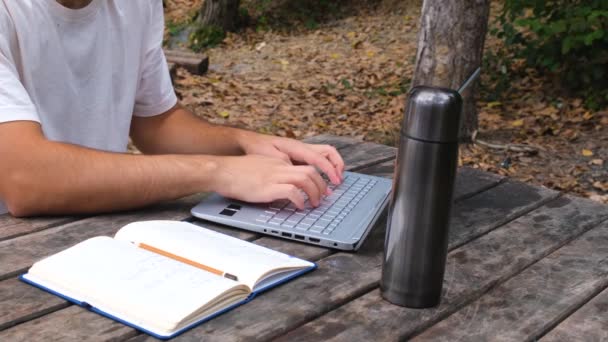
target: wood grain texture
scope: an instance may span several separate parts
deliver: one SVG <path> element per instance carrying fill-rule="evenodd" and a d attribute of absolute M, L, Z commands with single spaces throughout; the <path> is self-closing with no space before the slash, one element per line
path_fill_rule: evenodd
<path fill-rule="evenodd" d="M 327 134 L 323 134 L 303 139 L 304 142 L 315 144 L 328 144 L 333 146 L 339 150 L 349 146 L 355 145 L 364 142 L 361 140 L 350 137 L 338 136 Z"/>
<path fill-rule="evenodd" d="M 71 306 L 67 308 L 19 325 L 15 327 L 0 332 L 0 341 L 20 342 L 41 341 L 47 342 L 58 341 L 64 342 L 97 341 L 115 341 L 131 337 L 137 334 L 135 330 L 97 314 L 83 309 L 77 306 Z"/>
<path fill-rule="evenodd" d="M 396 155 L 396 148 L 369 142 L 365 142 L 346 137 L 339 137 L 328 135 L 319 135 L 304 141 L 317 144 L 328 144 L 334 146 L 340 153 L 346 165 L 346 169 L 352 171 L 356 171 L 385 161 L 394 159 Z"/>
<path fill-rule="evenodd" d="M 369 293 L 283 336 L 280 341 L 341 341 L 366 340 L 389 341 L 407 339 L 436 323 L 482 295 L 494 286 L 503 282 L 527 267 L 551 253 L 608 217 L 608 207 L 591 201 L 569 197 L 563 197 L 554 200 L 534 211 L 484 235 L 450 252 L 447 261 L 442 302 L 438 307 L 430 309 L 410 309 L 390 304 L 381 298 L 378 290 Z"/>
<path fill-rule="evenodd" d="M 608 341 L 608 288 L 592 299 L 539 340 L 542 342 L 568 342 L 575 341 L 600 342 Z"/>
<path fill-rule="evenodd" d="M 197 341 L 203 339 L 226 341 L 271 339 L 345 303 L 373 289 L 377 284 L 380 274 L 384 236 L 385 219 L 376 227 L 358 252 L 354 253 L 337 253 L 318 261 L 319 268 L 315 271 L 269 292 L 248 304 L 213 320 L 176 338 L 176 341 Z M 148 336 L 138 336 L 135 340 L 147 340 Z M 479 187 L 487 187 L 487 182 L 480 181 Z"/>
<path fill-rule="evenodd" d="M 72 222 L 77 220 L 80 218 L 74 217 L 46 217 L 30 218 L 26 219 L 13 217 L 8 214 L 0 215 L 0 241 L 6 240 L 34 232 Z"/>
<path fill-rule="evenodd" d="M 202 75 L 206 73 L 208 69 L 209 65 L 209 57 L 203 54 L 195 53 L 191 51 L 177 50 L 165 49 L 164 51 L 168 64 L 171 65 L 172 64 L 178 67 L 182 67 L 187 70 L 191 73 L 197 75 Z"/>
<path fill-rule="evenodd" d="M 389 147 L 373 143 L 365 142 L 364 143 L 345 147 L 339 150 L 340 153 L 347 164 L 347 170 L 360 172 L 358 171 L 372 165 L 395 159 L 397 150 L 396 148 Z"/>
<path fill-rule="evenodd" d="M 254 241 L 255 244 L 269 248 L 273 250 L 277 251 L 303 259 L 310 261 L 315 261 L 334 253 L 331 249 L 316 246 L 277 238 L 269 237 L 263 237 Z"/>
<path fill-rule="evenodd" d="M 25 284 L 15 278 L 0 282 L 0 331 L 9 327 L 43 315 L 47 313 L 61 309 L 69 305 L 66 301 L 56 296 L 49 294 L 34 287 Z"/>
<path fill-rule="evenodd" d="M 474 215 L 461 209 L 458 203 L 454 206 L 452 213 L 452 222 L 450 230 L 450 239 L 454 246 L 458 246 L 462 245 L 478 236 L 488 232 L 493 227 L 498 227 L 513 219 L 539 207 L 543 204 L 559 196 L 559 192 L 543 187 L 539 187 L 528 185 L 524 183 L 509 180 L 501 183 L 496 191 L 486 191 L 471 197 L 467 198 L 469 209 L 474 211 Z"/>
<path fill-rule="evenodd" d="M 480 298 L 418 336 L 412 341 L 445 341 L 468 340 L 491 341 L 535 341 L 552 327 L 577 309 L 608 285 L 608 223 L 603 223 L 529 267 L 514 277 L 496 287 Z M 571 340 L 582 340 L 578 337 Z"/>

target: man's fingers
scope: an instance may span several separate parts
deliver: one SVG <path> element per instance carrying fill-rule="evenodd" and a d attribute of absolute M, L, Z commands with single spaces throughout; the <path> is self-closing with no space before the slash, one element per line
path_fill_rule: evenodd
<path fill-rule="evenodd" d="M 336 148 L 330 145 L 312 145 L 312 148 L 318 151 L 328 159 L 335 167 L 338 171 L 340 177 L 341 179 L 345 168 L 345 164 L 342 158 Z"/>
<path fill-rule="evenodd" d="M 299 167 L 290 168 L 290 172 L 283 175 L 277 178 L 278 183 L 285 183 L 292 184 L 303 190 L 308 196 L 310 201 L 313 206 L 318 206 L 320 202 L 320 196 L 325 192 L 321 188 L 315 181 L 309 171 L 307 171 L 307 166 L 302 167 L 298 166 Z"/>
<path fill-rule="evenodd" d="M 292 184 L 275 184 L 269 187 L 269 193 L 273 200 L 280 199 L 288 199 L 299 209 L 304 209 L 304 204 L 305 200 L 298 187 Z"/>
<path fill-rule="evenodd" d="M 302 144 L 301 146 L 297 146 L 291 153 L 292 158 L 303 161 L 308 164 L 317 167 L 327 175 L 332 183 L 336 184 L 340 184 L 340 177 L 337 170 L 330 162 L 327 158 L 320 153 L 311 148 L 306 144 Z"/>
<path fill-rule="evenodd" d="M 277 157 L 281 159 L 291 165 L 292 163 L 291 159 L 287 154 L 282 152 L 278 152 L 277 155 Z"/>
<path fill-rule="evenodd" d="M 288 154 L 278 150 L 273 150 L 269 152 L 267 156 L 280 159 L 290 165 L 292 165 L 292 163 L 291 159 Z"/>
<path fill-rule="evenodd" d="M 327 193 L 327 184 L 325 180 L 321 176 L 314 167 L 310 166 L 298 166 L 302 171 L 304 173 L 313 181 L 319 191 L 318 203 L 320 204 L 321 197 Z M 312 204 L 317 206 L 316 202 Z"/>

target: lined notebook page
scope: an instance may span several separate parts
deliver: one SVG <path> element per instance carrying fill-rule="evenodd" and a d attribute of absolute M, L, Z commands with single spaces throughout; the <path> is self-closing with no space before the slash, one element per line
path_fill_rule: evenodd
<path fill-rule="evenodd" d="M 123 240 L 146 244 L 179 256 L 238 276 L 239 281 L 252 288 L 260 276 L 275 269 L 286 268 L 301 269 L 313 266 L 312 263 L 235 238 L 185 222 L 175 221 L 143 221 L 130 224 L 124 227 L 114 237 L 119 240 Z"/>
<path fill-rule="evenodd" d="M 85 301 L 94 306 L 102 306 L 113 312 L 123 314 L 134 323 L 153 327 L 167 331 L 172 330 L 178 322 L 219 295 L 238 286 L 232 281 L 138 248 L 129 242 L 115 240 L 108 237 L 95 237 L 34 264 L 28 273 L 53 285 L 55 290 L 65 289 L 80 297 L 75 299 Z M 247 296 L 245 288 L 241 286 L 244 298 Z"/>

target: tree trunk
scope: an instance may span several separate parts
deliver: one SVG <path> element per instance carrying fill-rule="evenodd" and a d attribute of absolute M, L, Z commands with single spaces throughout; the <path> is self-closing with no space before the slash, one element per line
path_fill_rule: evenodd
<path fill-rule="evenodd" d="M 457 89 L 466 78 L 481 64 L 484 44 L 487 29 L 490 4 L 490 0 L 464 0 L 456 1 L 434 0 L 424 0 L 422 10 L 415 70 L 412 85 L 425 85 L 445 87 Z M 462 141 L 470 141 L 473 132 L 477 130 L 478 124 L 475 99 L 479 81 L 475 81 L 463 95 L 463 115 L 460 136 Z"/>
<path fill-rule="evenodd" d="M 205 0 L 199 14 L 199 19 L 202 24 L 206 26 L 213 26 L 221 28 L 224 31 L 234 31 L 236 28 L 240 0 Z"/>

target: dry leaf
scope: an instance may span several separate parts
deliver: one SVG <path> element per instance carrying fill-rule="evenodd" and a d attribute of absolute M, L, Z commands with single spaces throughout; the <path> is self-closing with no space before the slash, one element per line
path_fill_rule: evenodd
<path fill-rule="evenodd" d="M 224 110 L 222 111 L 221 111 L 217 114 L 220 116 L 224 118 L 228 118 L 230 115 L 230 113 L 228 111 Z"/>
<path fill-rule="evenodd" d="M 519 127 L 523 126 L 524 122 L 524 120 L 522 119 L 517 119 L 519 120 L 515 120 L 511 122 L 511 126 L 514 127 Z"/>
<path fill-rule="evenodd" d="M 594 116 L 591 112 L 587 111 L 583 116 L 583 119 L 586 120 L 590 120 Z"/>
<path fill-rule="evenodd" d="M 604 183 L 599 181 L 597 181 L 593 183 L 593 187 L 600 190 L 604 191 L 608 191 L 608 183 Z"/>
<path fill-rule="evenodd" d="M 590 150 L 586 149 L 582 149 L 581 154 L 586 157 L 588 157 L 593 156 L 593 152 Z"/>
<path fill-rule="evenodd" d="M 485 105 L 489 108 L 497 107 L 502 105 L 502 102 L 498 101 L 491 101 L 493 102 L 489 102 Z"/>
<path fill-rule="evenodd" d="M 599 166 L 603 165 L 604 161 L 601 159 L 592 159 L 590 163 L 594 165 L 598 165 Z"/>

